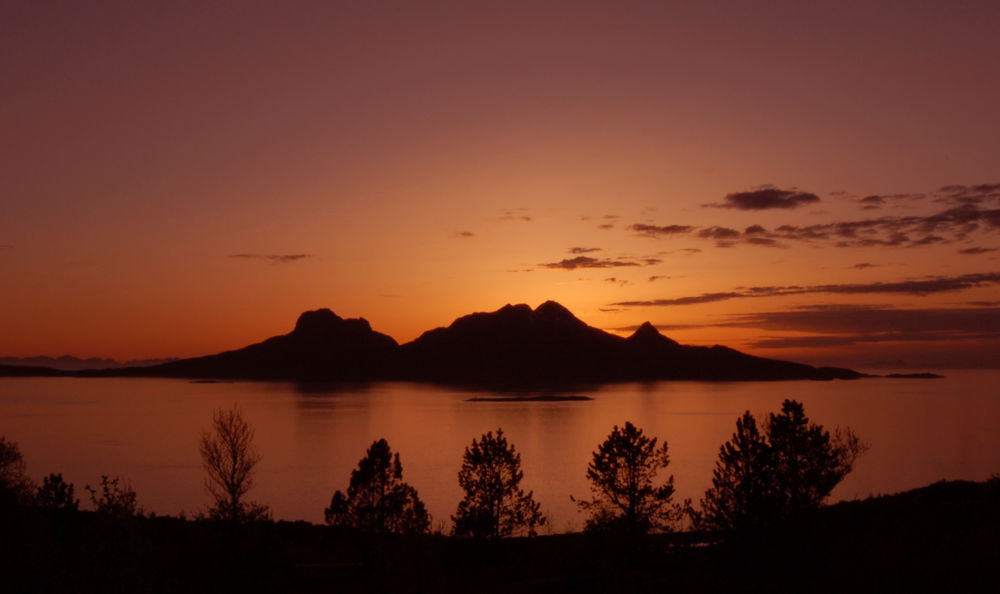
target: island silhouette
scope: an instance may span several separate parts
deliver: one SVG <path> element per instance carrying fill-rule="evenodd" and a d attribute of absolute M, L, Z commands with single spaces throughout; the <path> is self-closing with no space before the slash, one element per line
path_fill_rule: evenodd
<path fill-rule="evenodd" d="M 496 311 L 462 316 L 446 327 L 429 330 L 413 341 L 402 345 L 386 334 L 375 331 L 365 318 L 345 319 L 325 308 L 301 313 L 292 332 L 235 350 L 155 365 L 62 372 L 41 367 L 0 367 L 2 375 L 61 375 L 280 380 L 357 381 L 400 380 L 471 384 L 549 385 L 667 380 L 732 381 L 858 379 L 865 375 L 846 368 L 822 367 L 754 356 L 720 345 L 710 347 L 682 345 L 663 335 L 647 321 L 627 339 L 588 325 L 559 303 L 548 301 L 533 309 L 526 304 L 506 305 Z"/>

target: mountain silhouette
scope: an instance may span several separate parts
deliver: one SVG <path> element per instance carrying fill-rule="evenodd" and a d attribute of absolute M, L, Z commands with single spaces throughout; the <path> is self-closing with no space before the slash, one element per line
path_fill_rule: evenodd
<path fill-rule="evenodd" d="M 414 341 L 401 347 L 405 374 L 410 378 L 436 381 L 489 382 L 595 382 L 649 380 L 760 380 L 859 378 L 862 374 L 846 369 L 818 368 L 807 365 L 752 356 L 722 346 L 706 347 L 684 346 L 663 335 L 647 321 L 626 339 L 589 326 L 560 304 L 548 300 L 533 311 L 528 305 L 507 305 L 495 312 L 471 314 L 458 319 L 448 327 L 428 331 Z"/>
<path fill-rule="evenodd" d="M 704 347 L 679 345 L 647 322 L 626 338 L 589 326 L 557 302 L 548 301 L 533 309 L 526 304 L 508 305 L 490 313 L 475 313 L 458 318 L 448 327 L 429 330 L 410 343 L 399 346 L 393 338 L 373 330 L 366 319 L 342 319 L 327 308 L 302 313 L 292 331 L 237 350 L 150 366 L 82 372 L 77 375 L 235 379 L 360 381 L 373 380 L 402 380 L 473 384 L 542 385 L 658 380 L 731 380 L 856 379 L 864 375 L 848 369 L 812 366 L 748 355 L 723 346 Z"/>
<path fill-rule="evenodd" d="M 127 375 L 233 379 L 289 379 L 312 380 L 340 379 L 349 380 L 387 379 L 396 365 L 398 345 L 393 338 L 372 330 L 366 319 L 342 319 L 327 308 L 301 313 L 292 332 L 240 349 L 218 354 L 180 360 L 161 365 L 123 370 Z M 123 375 L 111 371 L 109 375 Z"/>

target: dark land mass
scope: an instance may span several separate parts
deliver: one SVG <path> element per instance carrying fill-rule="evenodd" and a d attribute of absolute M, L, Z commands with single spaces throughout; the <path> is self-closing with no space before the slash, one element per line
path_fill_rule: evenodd
<path fill-rule="evenodd" d="M 237 379 L 315 381 L 368 381 L 401 380 L 502 388 L 524 386 L 580 386 L 611 382 L 671 380 L 717 381 L 854 379 L 866 376 L 853 370 L 808 365 L 753 356 L 722 346 L 705 347 L 679 345 L 646 322 L 627 339 L 587 325 L 558 303 L 549 301 L 532 310 L 528 305 L 508 305 L 492 313 L 476 313 L 459 318 L 448 327 L 430 330 L 411 342 L 400 346 L 391 337 L 373 330 L 366 319 L 343 319 L 326 308 L 302 313 L 293 331 L 237 350 L 145 367 L 80 371 L 72 375 L 91 376 L 174 377 L 193 379 Z M 39 375 L 50 373 L 39 368 Z"/>
<path fill-rule="evenodd" d="M 478 397 L 468 398 L 467 401 L 474 402 L 523 402 L 527 401 L 548 402 L 583 401 L 593 400 L 593 398 L 580 395 L 568 395 L 564 396 L 558 395 L 536 395 L 532 396 L 491 397 Z"/>
<path fill-rule="evenodd" d="M 914 373 L 906 374 L 894 373 L 883 376 L 883 377 L 895 379 L 944 379 L 945 376 L 933 373 Z"/>
<path fill-rule="evenodd" d="M 47 512 L 35 509 L 0 508 L 5 537 L 0 540 L 0 590 L 10 592 L 440 592 L 975 592 L 996 592 L 1000 560 L 1000 479 L 984 482 L 945 482 L 894 495 L 841 503 L 817 510 L 771 531 L 719 540 L 720 535 L 693 533 L 654 535 L 638 541 L 582 534 L 571 534 L 479 542 L 441 536 L 380 537 L 301 522 L 267 522 L 239 525 L 165 517 L 116 519 L 90 512 Z"/>
<path fill-rule="evenodd" d="M 70 375 L 64 371 L 46 367 L 27 366 L 15 365 L 0 365 L 0 377 L 51 377 Z"/>
<path fill-rule="evenodd" d="M 134 360 L 122 363 L 114 359 L 106 358 L 79 358 L 68 355 L 57 357 L 42 356 L 30 357 L 0 357 L 0 366 L 43 367 L 66 371 L 76 371 L 94 369 L 104 369 L 128 367 L 136 367 L 156 365 L 174 361 L 174 358 L 164 359 Z"/>

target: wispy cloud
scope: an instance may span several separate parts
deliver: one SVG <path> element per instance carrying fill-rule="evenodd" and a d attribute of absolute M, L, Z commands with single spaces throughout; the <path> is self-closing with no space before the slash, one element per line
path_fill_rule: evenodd
<path fill-rule="evenodd" d="M 585 256 L 576 256 L 578 257 L 566 259 L 556 262 L 545 263 L 539 264 L 539 266 L 551 269 L 573 270 L 586 268 L 591 269 L 625 267 L 634 267 L 659 264 L 661 260 L 654 258 L 631 259 L 627 258 L 612 259 L 608 258 L 601 259 Z"/>
<path fill-rule="evenodd" d="M 842 248 L 910 247 L 914 248 L 969 240 L 973 235 L 1000 230 L 1000 184 L 980 184 L 972 186 L 947 186 L 928 194 L 899 194 L 866 196 L 858 201 L 864 209 L 876 209 L 888 204 L 909 204 L 930 197 L 937 203 L 945 204 L 947 208 L 927 215 L 888 216 L 805 225 L 784 224 L 772 229 L 760 224 L 753 224 L 742 230 L 717 225 L 702 227 L 673 223 L 666 225 L 635 223 L 626 229 L 645 237 L 666 238 L 689 235 L 698 239 L 713 241 L 717 247 L 726 248 L 742 245 L 765 247 L 787 247 L 794 243 Z M 814 194 L 770 187 L 750 192 L 730 193 L 725 204 L 702 205 L 747 210 L 762 210 L 774 208 L 791 208 L 820 200 Z"/>
<path fill-rule="evenodd" d="M 696 227 L 685 225 L 667 225 L 661 226 L 638 223 L 627 226 L 627 229 L 648 237 L 656 237 L 690 233 Z"/>
<path fill-rule="evenodd" d="M 464 238 L 469 238 L 476 237 L 476 233 L 469 231 L 465 230 L 467 231 L 463 231 L 455 232 L 455 237 Z"/>
<path fill-rule="evenodd" d="M 568 249 L 568 253 L 575 254 L 582 254 L 600 251 L 602 250 L 602 248 L 590 247 L 572 247 Z"/>
<path fill-rule="evenodd" d="M 743 210 L 792 209 L 809 204 L 820 202 L 820 198 L 816 194 L 800 191 L 796 189 L 784 190 L 773 186 L 767 185 L 754 190 L 727 194 L 723 203 L 715 203 L 703 204 L 702 207 L 721 208 L 729 208 Z"/>
<path fill-rule="evenodd" d="M 232 254 L 228 256 L 230 258 L 252 260 L 259 260 L 274 263 L 288 263 L 310 258 L 315 256 L 312 254 L 272 254 L 250 253 L 241 253 L 239 254 Z"/>
<path fill-rule="evenodd" d="M 616 302 L 609 305 L 627 307 L 661 307 L 702 304 L 737 299 L 772 297 L 807 294 L 904 294 L 918 296 L 959 291 L 991 285 L 1000 284 L 1000 273 L 980 273 L 948 277 L 934 277 L 918 280 L 909 280 L 894 282 L 885 282 L 819 285 L 809 286 L 767 286 L 740 288 L 727 292 L 704 293 L 699 295 L 649 300 Z"/>
<path fill-rule="evenodd" d="M 529 222 L 533 220 L 532 216 L 530 216 L 528 208 L 520 207 L 518 208 L 507 209 L 501 212 L 501 215 L 497 218 L 500 220 L 511 220 Z"/>
<path fill-rule="evenodd" d="M 972 247 L 969 248 L 958 250 L 958 253 L 964 255 L 976 255 L 998 251 L 996 248 Z"/>

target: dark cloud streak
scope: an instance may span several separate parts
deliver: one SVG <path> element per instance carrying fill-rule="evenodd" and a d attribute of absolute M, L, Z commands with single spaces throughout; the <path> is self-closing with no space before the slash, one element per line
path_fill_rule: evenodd
<path fill-rule="evenodd" d="M 247 253 L 228 255 L 229 258 L 252 260 L 261 260 L 273 263 L 288 263 L 310 258 L 315 256 L 312 254 L 269 254 Z"/>
<path fill-rule="evenodd" d="M 965 290 L 990 285 L 1000 284 L 1000 273 L 980 273 L 948 277 L 934 277 L 929 279 L 888 282 L 819 285 L 811 286 L 770 286 L 739 288 L 729 292 L 706 293 L 699 295 L 676 298 L 618 302 L 609 305 L 632 307 L 658 307 L 701 304 L 736 299 L 772 297 L 807 294 L 904 294 L 918 296 Z"/>
<path fill-rule="evenodd" d="M 807 192 L 801 192 L 796 189 L 783 190 L 773 186 L 765 186 L 755 190 L 728 194 L 725 198 L 725 202 L 720 204 L 714 203 L 701 205 L 705 207 L 728 208 L 743 210 L 793 209 L 802 206 L 819 202 L 820 198 L 815 194 Z"/>

